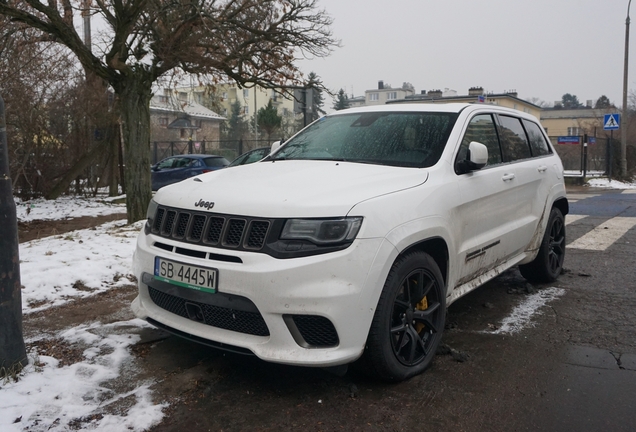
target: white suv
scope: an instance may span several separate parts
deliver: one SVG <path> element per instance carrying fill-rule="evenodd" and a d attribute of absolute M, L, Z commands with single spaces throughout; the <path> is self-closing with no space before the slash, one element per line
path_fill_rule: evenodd
<path fill-rule="evenodd" d="M 403 104 L 344 110 L 321 118 L 287 141 L 261 162 L 207 173 L 161 189 L 149 204 L 147 225 L 139 237 L 134 259 L 140 294 L 131 305 L 136 315 L 163 329 L 198 342 L 256 356 L 267 361 L 319 367 L 345 365 L 362 357 L 367 368 L 382 379 L 398 381 L 422 372 L 430 365 L 443 332 L 447 305 L 516 264 L 527 279 L 540 282 L 553 281 L 560 273 L 565 252 L 565 216 L 568 212 L 562 164 L 535 118 L 522 112 L 483 104 Z"/>

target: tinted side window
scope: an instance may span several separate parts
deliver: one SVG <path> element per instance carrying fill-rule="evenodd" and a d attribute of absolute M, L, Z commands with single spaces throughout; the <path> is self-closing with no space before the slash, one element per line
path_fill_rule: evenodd
<path fill-rule="evenodd" d="M 530 158 L 531 156 L 530 149 L 525 132 L 522 126 L 520 119 L 513 117 L 499 115 L 500 125 L 500 134 L 503 157 L 505 162 L 510 162 L 518 160 Z"/>
<path fill-rule="evenodd" d="M 546 155 L 551 154 L 551 151 L 540 128 L 536 123 L 523 119 L 522 121 L 527 133 L 530 143 L 531 150 L 534 157 Z"/>
<path fill-rule="evenodd" d="M 488 149 L 488 165 L 494 165 L 502 162 L 502 157 L 495 125 L 491 114 L 480 114 L 471 119 L 461 143 L 457 159 L 460 160 L 465 160 L 468 147 L 471 141 L 475 141 L 484 144 Z"/>
<path fill-rule="evenodd" d="M 189 165 L 191 161 L 191 159 L 185 158 L 178 158 L 173 166 L 175 168 L 177 168 L 184 167 Z"/>
<path fill-rule="evenodd" d="M 161 161 L 157 166 L 157 170 L 172 168 L 173 165 L 175 161 L 175 158 L 171 158 Z"/>

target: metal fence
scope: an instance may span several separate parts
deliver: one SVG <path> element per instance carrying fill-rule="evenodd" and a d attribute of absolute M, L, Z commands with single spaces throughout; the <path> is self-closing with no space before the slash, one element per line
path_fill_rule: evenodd
<path fill-rule="evenodd" d="M 612 175 L 612 173 L 617 173 L 618 166 L 617 162 L 620 155 L 620 142 L 616 139 L 612 140 L 608 137 L 588 137 L 586 144 L 584 136 L 578 136 L 576 141 L 573 141 L 571 136 L 568 140 L 562 140 L 563 137 L 552 136 L 550 139 L 562 161 L 567 175 L 574 176 L 605 175 Z"/>
<path fill-rule="evenodd" d="M 165 158 L 176 155 L 191 154 L 211 154 L 223 156 L 227 159 L 231 161 L 240 155 L 250 150 L 261 147 L 268 147 L 279 138 L 273 138 L 269 140 L 262 139 L 260 140 L 236 140 L 198 141 L 155 141 L 151 142 L 152 161 L 153 164 Z"/>

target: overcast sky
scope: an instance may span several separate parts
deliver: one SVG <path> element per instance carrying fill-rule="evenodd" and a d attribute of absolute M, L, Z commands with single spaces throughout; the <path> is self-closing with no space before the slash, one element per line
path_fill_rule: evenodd
<path fill-rule="evenodd" d="M 488 92 L 500 93 L 514 88 L 522 99 L 538 98 L 552 104 L 566 93 L 575 94 L 582 103 L 605 95 L 618 106 L 622 104 L 625 28 L 628 0 L 391 0 L 318 0 L 318 5 L 326 10 L 334 20 L 332 28 L 334 36 L 341 40 L 342 46 L 325 59 L 304 60 L 299 64 L 305 73 L 316 72 L 322 79 L 326 87 L 335 91 L 343 87 L 349 95 L 362 96 L 365 90 L 376 88 L 380 79 L 396 88 L 407 82 L 413 83 L 416 91 L 449 88 L 464 96 L 472 86 L 481 86 Z M 636 90 L 636 26 L 631 24 L 629 92 Z M 629 14 L 636 20 L 636 3 Z M 332 100 L 327 97 L 325 105 L 332 106 Z"/>

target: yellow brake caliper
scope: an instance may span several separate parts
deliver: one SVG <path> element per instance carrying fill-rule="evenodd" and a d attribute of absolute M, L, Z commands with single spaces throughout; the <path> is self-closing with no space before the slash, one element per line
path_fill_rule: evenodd
<path fill-rule="evenodd" d="M 417 302 L 416 309 L 419 310 L 426 310 L 428 307 L 427 297 L 425 295 L 418 304 Z M 426 326 L 422 323 L 418 321 L 415 325 L 415 328 L 418 334 L 422 331 L 421 330 Z"/>

